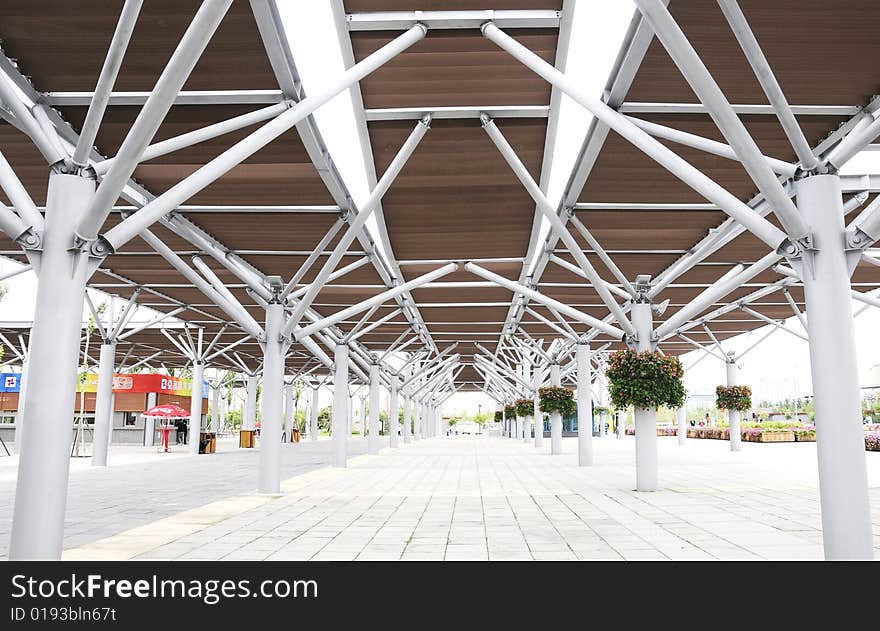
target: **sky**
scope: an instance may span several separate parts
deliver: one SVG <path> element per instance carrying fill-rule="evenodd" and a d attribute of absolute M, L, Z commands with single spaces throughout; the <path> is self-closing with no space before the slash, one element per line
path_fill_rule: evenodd
<path fill-rule="evenodd" d="M 571 39 L 565 71 L 599 96 L 611 70 L 634 10 L 632 3 L 601 0 L 582 0 L 575 5 Z M 281 2 L 278 6 L 306 92 L 313 92 L 334 81 L 345 70 L 329 3 Z M 740 372 L 740 381 L 752 386 L 756 401 L 811 394 L 809 354 L 806 342 L 780 330 L 744 358 Z M 369 179 L 358 143 L 351 91 L 345 91 L 317 110 L 315 116 L 325 142 L 356 203 L 362 205 L 369 195 Z M 552 146 L 551 170 L 546 180 L 548 198 L 553 204 L 558 203 L 592 117 L 590 113 L 563 94 L 560 105 L 559 130 Z M 870 308 L 856 319 L 860 377 L 863 385 L 880 385 L 871 383 L 870 368 L 880 362 L 880 309 Z M 6 281 L 9 291 L 0 308 L 0 321 L 32 320 L 36 285 L 33 273 L 27 272 Z M 700 362 L 696 370 L 686 373 L 686 386 L 692 395 L 711 395 L 717 385 L 725 382 L 724 364 L 710 356 Z M 486 395 L 479 393 L 461 393 L 453 396 L 444 408 L 462 410 L 493 409 L 496 404 Z M 870 151 L 857 155 L 844 170 L 850 173 L 880 173 L 880 151 Z M 725 350 L 741 351 L 768 329 L 762 328 L 724 343 Z M 0 275 L 19 265 L 0 258 Z M 371 217 L 366 226 L 378 244 L 376 221 Z M 682 356 L 686 367 L 694 363 L 699 351 Z M 786 323 L 791 329 L 802 330 L 800 323 L 794 317 Z M 323 389 L 320 406 L 330 404 L 330 393 Z M 141 313 L 137 319 L 141 321 L 151 318 L 150 313 Z M 546 234 L 547 227 L 544 221 L 541 234 Z"/>

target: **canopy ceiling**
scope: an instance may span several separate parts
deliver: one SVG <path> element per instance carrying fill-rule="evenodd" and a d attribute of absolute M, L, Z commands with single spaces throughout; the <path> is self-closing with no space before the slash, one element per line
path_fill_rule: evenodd
<path fill-rule="evenodd" d="M 436 121 L 384 198 L 378 220 L 404 281 L 434 268 L 440 260 L 471 260 L 509 279 L 522 281 L 533 249 L 538 248 L 535 205 L 471 113 Z M 381 119 L 372 112 L 396 108 L 479 107 L 548 107 L 543 116 L 495 115 L 496 122 L 534 178 L 540 182 L 554 136 L 567 130 L 547 128 L 559 115 L 549 85 L 482 36 L 477 28 L 437 30 L 361 81 L 356 105 L 366 125 L 369 156 L 381 176 L 416 121 Z M 277 139 L 187 202 L 213 208 L 181 214 L 265 275 L 291 276 L 338 217 L 339 195 L 315 163 L 314 140 L 299 128 Z M 726 215 L 711 207 L 680 207 L 706 201 L 622 138 L 593 126 L 584 143 L 597 158 L 580 160 L 565 198 L 579 204 L 574 211 L 630 280 L 641 273 L 656 277 L 723 222 Z M 815 147 L 870 101 L 880 85 L 869 46 L 880 26 L 880 9 L 870 1 L 739 0 L 741 6 L 792 105 L 822 106 L 798 117 L 807 140 Z M 82 125 L 87 106 L 63 104 L 57 94 L 92 91 L 117 19 L 118 4 L 97 0 L 75 2 L 7 0 L 0 30 L 3 51 L 76 131 Z M 558 334 L 533 316 L 513 314 L 511 290 L 481 285 L 442 287 L 442 283 L 412 291 L 411 298 L 434 343 L 441 349 L 454 340 L 467 365 L 480 342 L 492 351 L 512 316 L 531 337 L 548 340 Z M 669 107 L 698 101 L 658 41 L 641 50 L 638 38 L 630 37 L 608 86 L 619 95 L 619 109 L 646 120 L 723 141 L 709 117 L 698 108 Z M 263 103 L 280 100 L 279 83 L 249 2 L 235 1 L 185 86 L 185 90 L 258 91 Z M 104 262 L 90 285 L 127 298 L 133 285 L 144 287 L 143 303 L 162 311 L 185 305 L 179 317 L 203 328 L 208 339 L 227 323 L 227 316 L 138 238 Z M 671 0 L 669 8 L 730 100 L 736 105 L 761 105 L 767 102 L 716 3 L 697 0 Z M 145 2 L 114 90 L 149 91 L 200 3 L 194 0 Z M 466 1 L 346 0 L 344 12 L 495 9 L 559 9 L 560 28 L 507 28 L 509 34 L 551 63 L 565 57 L 557 48 L 570 23 L 572 8 L 560 0 Z M 671 301 L 660 321 L 669 317 L 737 263 L 751 263 L 767 253 L 766 246 L 748 234 L 737 237 L 674 282 L 658 298 Z M 156 196 L 254 129 L 250 127 L 140 165 L 133 180 Z M 588 282 L 556 264 L 543 262 L 531 281 L 544 293 L 602 319 L 608 312 Z M 323 288 L 313 306 L 325 316 L 381 291 L 390 281 L 377 263 L 365 265 Z M 47 167 L 28 139 L 8 123 L 1 123 L 0 147 L 39 205 L 45 202 Z M 230 100 L 220 103 L 173 106 L 154 140 L 161 140 L 265 106 Z M 755 186 L 737 162 L 669 143 L 676 152 L 745 202 L 756 200 Z M 788 161 L 797 160 L 772 112 L 743 115 L 744 122 L 764 154 Z M 98 153 L 113 156 L 140 108 L 110 103 L 96 142 Z M 357 62 L 400 33 L 380 30 L 346 31 L 342 25 L 342 44 Z M 366 349 L 382 351 L 413 325 L 401 314 L 359 338 Z M 712 322 L 712 332 L 721 340 L 766 324 L 736 309 Z M 166 338 L 153 330 L 138 337 L 134 357 L 168 350 L 167 362 L 179 362 Z M 206 260 L 259 322 L 264 317 L 239 280 L 206 256 Z M 792 316 L 792 309 L 779 291 L 752 304 L 756 311 L 775 320 Z M 153 231 L 185 259 L 199 250 L 164 226 Z M 861 263 L 852 280 L 862 291 L 880 286 L 880 269 Z M 723 300 L 728 303 L 782 278 L 768 270 Z M 315 364 L 298 344 L 287 363 L 290 373 Z M 457 379 L 465 389 L 480 389 L 483 378 L 468 365 Z M 582 236 L 571 230 L 605 280 L 614 281 Z M 693 348 L 680 339 L 669 339 L 661 348 L 676 355 Z M 365 252 L 365 241 L 355 241 L 342 265 L 354 261 Z M 22 260 L 17 247 L 6 239 L 0 245 L 3 255 Z M 260 348 L 254 339 L 237 350 L 256 359 Z M 442 281 L 481 281 L 460 270 Z M 795 283 L 790 294 L 803 309 L 802 289 Z M 553 239 L 555 254 L 572 263 L 564 247 Z M 372 314 L 372 322 L 391 312 L 392 302 Z M 222 335 L 231 342 L 242 334 L 233 325 Z M 710 343 L 707 333 L 696 327 L 690 337 Z M 339 324 L 346 331 L 361 318 L 356 316 Z M 666 207 L 640 208 L 632 204 L 662 204 Z M 278 206 L 307 207 L 292 212 Z M 553 320 L 545 308 L 533 308 Z"/>

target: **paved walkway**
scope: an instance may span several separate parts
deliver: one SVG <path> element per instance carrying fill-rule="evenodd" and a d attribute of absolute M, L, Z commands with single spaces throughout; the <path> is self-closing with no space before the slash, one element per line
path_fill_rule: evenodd
<path fill-rule="evenodd" d="M 219 441 L 217 453 L 211 456 L 190 456 L 186 447 L 173 445 L 171 453 L 159 453 L 157 448 L 130 446 L 112 446 L 107 468 L 91 468 L 90 458 L 71 458 L 64 547 L 71 548 L 101 539 L 216 501 L 252 492 L 256 487 L 258 449 L 238 449 L 237 438 Z M 331 442 L 327 439 L 282 446 L 282 479 L 302 474 L 328 465 L 331 461 Z M 13 508 L 18 457 L 4 457 L 0 458 L 0 559 L 6 559 Z M 349 454 L 366 453 L 366 439 L 354 438 L 349 443 Z"/>
<path fill-rule="evenodd" d="M 481 437 L 428 439 L 374 456 L 353 456 L 347 469 L 313 468 L 285 481 L 280 498 L 243 493 L 188 510 L 158 511 L 150 524 L 145 518 L 156 505 L 135 512 L 142 525 L 65 550 L 66 559 L 136 559 L 377 560 L 402 559 L 448 560 L 563 559 L 817 559 L 822 557 L 815 444 L 745 444 L 739 454 L 731 454 L 722 441 L 692 440 L 680 448 L 675 438 L 659 438 L 662 492 L 634 493 L 633 438 L 596 440 L 596 466 L 589 468 L 576 467 L 576 439 L 565 439 L 562 457 L 509 439 Z M 876 552 L 880 559 L 880 453 L 868 453 Z M 198 472 L 190 463 L 181 485 L 201 486 L 209 476 L 219 485 L 229 473 L 219 457 Z M 247 453 L 236 458 L 234 471 L 251 484 L 255 453 Z M 151 476 L 147 466 L 139 483 L 131 487 L 125 509 L 133 511 Z M 285 448 L 286 474 L 292 472 L 288 458 L 307 459 L 307 449 Z M 311 445 L 322 453 L 330 444 Z"/>

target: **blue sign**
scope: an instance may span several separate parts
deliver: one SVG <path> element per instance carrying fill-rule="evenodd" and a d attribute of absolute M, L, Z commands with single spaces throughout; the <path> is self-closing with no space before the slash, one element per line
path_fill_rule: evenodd
<path fill-rule="evenodd" d="M 20 392 L 21 380 L 21 373 L 0 373 L 0 392 Z"/>

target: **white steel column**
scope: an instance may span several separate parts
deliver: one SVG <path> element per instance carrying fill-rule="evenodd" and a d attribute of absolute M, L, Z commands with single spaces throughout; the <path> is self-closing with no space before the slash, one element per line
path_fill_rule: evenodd
<path fill-rule="evenodd" d="M 679 407 L 676 412 L 677 416 L 677 422 L 678 444 L 682 445 L 686 444 L 687 438 L 687 429 L 686 410 L 685 406 Z"/>
<path fill-rule="evenodd" d="M 203 360 L 199 359 L 193 362 L 192 375 L 189 436 L 189 453 L 198 456 L 201 430 L 202 404 L 202 387 L 205 364 Z"/>
<path fill-rule="evenodd" d="M 658 476 L 658 463 L 656 425 L 657 408 L 646 409 L 634 408 L 635 428 L 636 470 L 636 491 L 655 491 L 659 489 Z M 653 328 L 651 304 L 647 302 L 633 302 L 631 312 L 632 320 L 637 332 L 638 338 L 637 351 L 641 352 L 654 350 L 651 339 Z"/>
<path fill-rule="evenodd" d="M 360 397 L 361 406 L 359 411 L 360 429 L 360 435 L 365 438 L 368 434 L 368 433 L 367 404 L 369 396 L 365 397 Z M 352 398 L 352 406 L 354 402 Z M 353 418 L 351 422 L 353 423 Z"/>
<path fill-rule="evenodd" d="M 840 183 L 835 175 L 817 175 L 795 182 L 798 207 L 813 230 L 815 250 L 810 265 L 803 265 L 803 273 L 815 411 L 820 494 L 825 558 L 831 560 L 872 558 L 872 529 L 868 493 L 864 440 L 851 295 L 850 272 L 847 264 Z"/>
<path fill-rule="evenodd" d="M 370 364 L 369 373 L 369 426 L 368 449 L 368 454 L 378 454 L 380 449 L 380 365 L 375 362 Z"/>
<path fill-rule="evenodd" d="M 348 423 L 348 391 L 349 367 L 348 346 L 339 343 L 334 350 L 334 360 L 335 366 L 332 416 L 331 429 L 333 444 L 333 467 L 346 467 L 346 461 L 347 441 L 349 432 Z"/>
<path fill-rule="evenodd" d="M 536 448 L 543 448 L 543 437 L 544 431 L 543 414 L 540 408 L 540 400 L 539 389 L 541 386 L 541 375 L 542 371 L 536 363 L 533 369 L 533 380 L 534 392 L 533 396 L 534 406 L 534 416 L 533 420 L 535 429 L 534 444 Z"/>
<path fill-rule="evenodd" d="M 58 560 L 61 556 L 72 434 L 70 429 L 75 400 L 82 313 L 88 264 L 88 255 L 71 249 L 75 227 L 91 203 L 95 188 L 93 179 L 54 173 L 49 176 L 46 216 L 33 326 L 31 330 L 28 372 L 28 391 L 22 421 L 28 428 L 22 436 L 9 553 L 9 560 Z"/>
<path fill-rule="evenodd" d="M 728 410 L 729 432 L 729 439 L 730 451 L 741 451 L 741 430 L 740 428 L 741 414 L 740 410 Z M 738 375 L 738 368 L 734 356 L 728 356 L 726 363 L 726 378 L 728 386 L 737 385 Z"/>
<path fill-rule="evenodd" d="M 155 442 L 155 419 L 152 417 L 145 417 L 144 446 L 153 446 Z M 146 400 L 146 408 L 149 409 L 153 407 L 157 404 L 157 393 L 148 393 Z"/>
<path fill-rule="evenodd" d="M 562 418 L 561 413 L 557 411 L 550 412 L 551 436 L 551 455 L 558 455 L 562 454 Z M 550 371 L 551 385 L 557 387 L 561 385 L 560 365 L 555 362 L 550 365 Z"/>
<path fill-rule="evenodd" d="M 255 428 L 256 416 L 256 405 L 258 382 L 258 376 L 249 374 L 246 378 L 246 395 L 244 407 L 244 415 L 242 419 L 242 429 L 252 430 Z"/>
<path fill-rule="evenodd" d="M 108 449 L 113 412 L 112 406 L 113 402 L 112 390 L 115 367 L 115 361 L 116 343 L 102 343 L 100 350 L 97 388 L 95 408 L 95 420 L 93 438 L 93 445 L 92 466 L 107 466 Z"/>
<path fill-rule="evenodd" d="M 294 395 L 294 383 L 284 384 L 284 422 L 283 433 L 287 440 L 292 441 L 292 431 L 295 420 Z"/>
<path fill-rule="evenodd" d="M 212 389 L 211 416 L 212 423 L 211 426 L 211 430 L 219 436 L 219 434 L 222 428 L 220 420 L 221 419 L 220 398 L 220 384 L 219 380 Z"/>
<path fill-rule="evenodd" d="M 390 447 L 397 448 L 399 443 L 399 397 L 398 388 L 399 378 L 397 373 L 392 373 L 390 379 L 389 431 L 390 437 Z"/>
<path fill-rule="evenodd" d="M 29 352 L 22 362 L 19 380 L 19 395 L 17 408 L 15 418 L 15 430 L 14 437 L 15 449 L 19 454 L 23 439 L 24 427 L 23 418 L 24 420 L 24 404 L 26 397 L 28 362 Z"/>
<path fill-rule="evenodd" d="M 531 442 L 532 439 L 531 434 L 531 426 L 533 418 L 526 414 L 523 418 L 522 438 L 523 442 Z M 522 377 L 524 381 L 528 382 L 531 376 L 530 372 L 531 368 L 529 361 L 524 361 L 522 365 Z M 525 391 L 523 395 L 527 394 Z"/>
<path fill-rule="evenodd" d="M 441 409 L 441 405 L 438 401 L 435 405 L 435 411 L 437 422 L 437 436 L 445 436 L 444 424 Z"/>
<path fill-rule="evenodd" d="M 318 429 L 319 403 L 319 387 L 315 386 L 312 391 L 312 396 L 310 414 L 310 439 L 314 441 L 318 440 L 319 428 Z"/>
<path fill-rule="evenodd" d="M 411 430 L 412 400 L 409 396 L 405 396 L 403 408 L 404 415 L 403 422 L 403 441 L 406 445 L 411 442 L 412 436 Z"/>
<path fill-rule="evenodd" d="M 434 436 L 434 423 L 433 404 L 430 399 L 428 399 L 425 407 L 424 422 L 425 437 L 429 438 Z"/>
<path fill-rule="evenodd" d="M 593 462 L 592 417 L 592 392 L 590 362 L 590 345 L 584 341 L 578 341 L 576 348 L 577 382 L 578 443 L 578 458 L 579 466 L 591 466 Z"/>
<path fill-rule="evenodd" d="M 281 450 L 281 435 L 282 431 L 285 345 L 281 339 L 284 317 L 284 307 L 279 301 L 273 301 L 267 305 L 265 323 L 265 338 L 263 370 L 262 413 L 261 438 L 258 483 L 258 493 L 280 494 Z"/>

